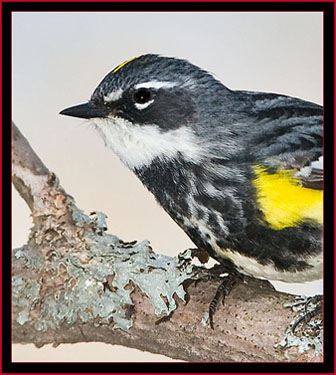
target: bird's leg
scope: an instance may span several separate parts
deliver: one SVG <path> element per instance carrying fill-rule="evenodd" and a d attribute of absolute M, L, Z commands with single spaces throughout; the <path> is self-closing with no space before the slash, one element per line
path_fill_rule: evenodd
<path fill-rule="evenodd" d="M 322 311 L 323 301 L 323 296 L 321 295 L 316 295 L 311 297 L 310 298 L 309 296 L 305 302 L 301 302 L 301 304 L 304 303 L 304 312 L 299 318 L 295 320 L 291 328 L 293 334 L 298 324 L 300 324 L 303 320 L 307 323 L 314 317 L 319 313 Z M 312 310 L 308 311 L 308 307 L 311 303 L 316 305 L 315 306 Z"/>
<path fill-rule="evenodd" d="M 195 283 L 195 288 L 200 281 L 220 280 L 220 284 L 217 289 L 216 293 L 211 302 L 209 308 L 209 317 L 210 327 L 214 330 L 213 319 L 219 299 L 222 297 L 223 306 L 225 299 L 230 293 L 237 281 L 242 280 L 243 275 L 238 272 L 231 261 L 220 259 L 220 264 L 215 264 L 212 268 L 208 269 L 203 267 L 198 267 L 196 271 L 191 278 Z M 187 249 L 179 255 L 180 264 L 184 267 L 190 263 L 192 259 L 196 257 L 201 263 L 206 263 L 209 259 L 209 255 L 207 251 L 201 248 L 195 248 L 191 249 Z"/>
<path fill-rule="evenodd" d="M 228 273 L 225 267 L 224 267 L 220 264 L 216 264 L 211 268 L 198 267 L 192 278 L 193 279 L 195 283 L 195 288 L 199 282 L 204 281 L 209 281 L 214 280 L 218 281 L 218 280 L 222 281 L 223 277 L 223 274 L 227 274 Z"/>
<path fill-rule="evenodd" d="M 237 282 L 241 280 L 242 276 L 240 273 L 233 271 L 235 272 L 231 272 L 226 276 L 225 276 L 221 283 L 218 287 L 215 295 L 210 304 L 209 309 L 209 318 L 210 326 L 213 330 L 214 329 L 213 322 L 213 318 L 215 313 L 219 298 L 222 297 L 222 302 L 224 306 L 225 299 L 229 294 L 232 290 Z"/>
<path fill-rule="evenodd" d="M 220 284 L 217 289 L 216 293 L 211 302 L 209 308 L 209 317 L 210 327 L 214 329 L 213 323 L 213 319 L 219 299 L 222 297 L 222 302 L 224 306 L 225 297 L 226 298 L 232 290 L 237 282 L 243 280 L 243 275 L 238 272 L 232 265 L 231 262 L 223 263 L 223 259 L 221 264 L 215 264 L 212 268 L 208 269 L 203 268 L 199 268 L 194 275 L 193 278 L 195 282 L 195 287 L 201 281 L 220 280 Z"/>

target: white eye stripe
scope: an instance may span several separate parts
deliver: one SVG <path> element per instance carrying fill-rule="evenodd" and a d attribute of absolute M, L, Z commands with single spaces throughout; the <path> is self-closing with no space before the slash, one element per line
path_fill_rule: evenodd
<path fill-rule="evenodd" d="M 150 89 L 150 88 L 154 89 L 167 88 L 171 88 L 176 86 L 177 84 L 176 82 L 162 81 L 147 81 L 149 82 L 140 83 L 134 86 L 135 89 L 144 88 Z"/>
<path fill-rule="evenodd" d="M 143 110 L 144 109 L 154 102 L 154 99 L 151 100 L 147 102 L 142 104 L 138 103 L 134 103 L 136 108 L 139 110 Z"/>

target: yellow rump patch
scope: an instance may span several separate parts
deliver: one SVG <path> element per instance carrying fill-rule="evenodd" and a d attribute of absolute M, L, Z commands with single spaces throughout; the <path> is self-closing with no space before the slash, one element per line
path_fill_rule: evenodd
<path fill-rule="evenodd" d="M 140 57 L 138 56 L 132 58 L 128 60 L 127 60 L 116 67 L 112 72 L 113 73 L 117 72 L 120 69 L 130 62 Z"/>
<path fill-rule="evenodd" d="M 255 166 L 254 169 L 256 176 L 254 183 L 257 193 L 257 198 L 259 206 L 263 213 L 266 220 L 273 229 L 281 229 L 292 226 L 305 219 L 311 219 L 323 225 L 323 191 L 307 188 L 300 186 L 299 181 L 294 175 L 294 171 L 286 170 L 280 170 L 273 174 L 267 173 L 266 169 L 260 166 Z"/>

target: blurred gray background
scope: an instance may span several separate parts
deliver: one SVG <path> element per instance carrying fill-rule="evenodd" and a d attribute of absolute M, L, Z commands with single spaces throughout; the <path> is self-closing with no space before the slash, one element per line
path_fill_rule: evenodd
<path fill-rule="evenodd" d="M 104 148 L 104 144 L 88 122 L 58 115 L 61 109 L 88 100 L 93 90 L 104 76 L 121 62 L 141 54 L 154 53 L 183 58 L 211 72 L 229 88 L 281 93 L 322 104 L 323 75 L 322 62 L 323 14 L 315 12 L 286 13 L 202 12 L 179 13 L 145 12 L 64 13 L 60 12 L 13 12 L 12 48 L 13 90 L 12 107 L 13 119 L 49 169 L 56 173 L 66 191 L 74 197 L 79 207 L 88 213 L 97 210 L 108 214 L 109 231 L 125 241 L 149 239 L 155 251 L 172 255 L 194 244 L 158 205 L 137 179 L 126 169 L 112 152 Z M 13 361 L 170 361 L 168 358 L 121 347 L 95 343 L 89 344 L 61 345 L 57 348 L 45 347 L 37 349 L 32 345 L 13 345 Z M 26 242 L 31 222 L 28 207 L 13 188 L 13 246 L 18 247 Z M 280 289 L 290 290 L 294 293 L 316 293 L 321 291 L 322 283 L 318 281 L 303 288 L 297 285 L 275 284 Z"/>

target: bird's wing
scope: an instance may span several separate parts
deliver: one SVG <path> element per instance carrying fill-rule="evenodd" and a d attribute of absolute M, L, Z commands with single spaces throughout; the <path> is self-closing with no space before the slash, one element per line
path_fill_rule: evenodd
<path fill-rule="evenodd" d="M 294 170 L 294 174 L 299 180 L 302 186 L 315 189 L 322 190 L 323 185 L 323 107 L 316 104 L 299 99 L 276 94 L 245 92 L 252 104 L 255 121 L 252 141 L 254 158 L 267 168 L 274 169 L 279 169 Z"/>

